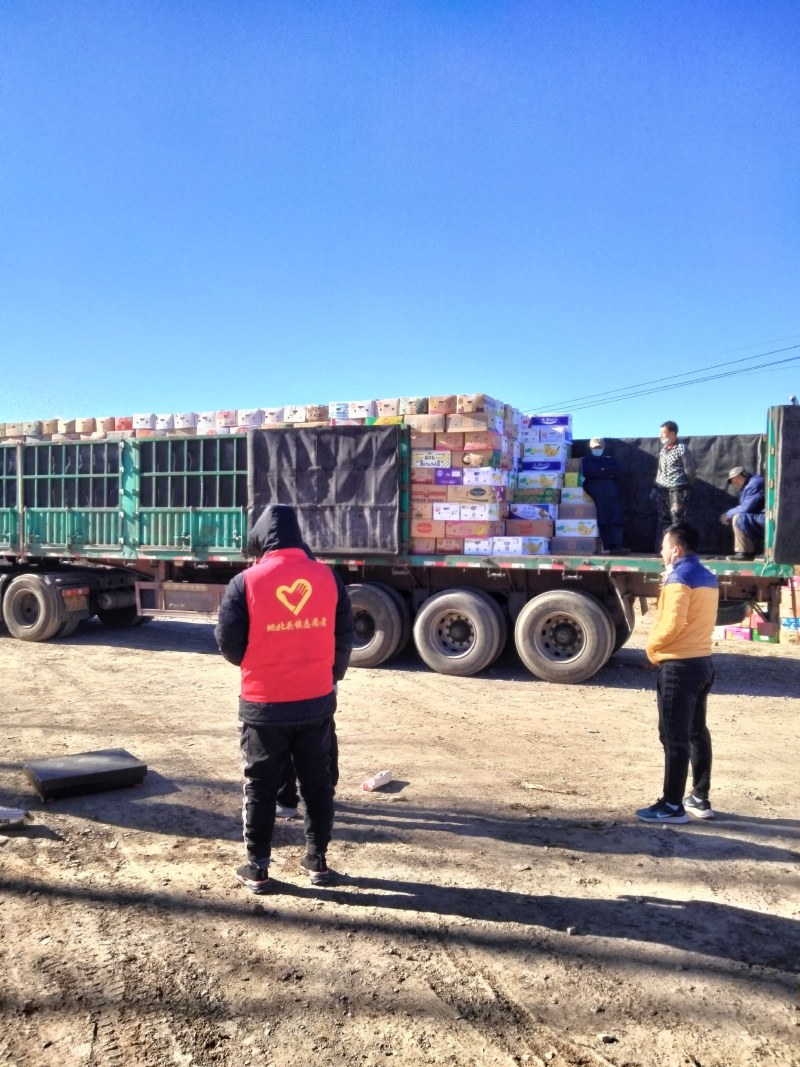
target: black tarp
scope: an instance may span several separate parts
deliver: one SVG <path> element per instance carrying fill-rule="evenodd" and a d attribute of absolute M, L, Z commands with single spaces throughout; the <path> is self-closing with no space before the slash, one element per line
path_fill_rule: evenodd
<path fill-rule="evenodd" d="M 737 503 L 737 497 L 728 491 L 727 476 L 732 467 L 742 465 L 752 473 L 763 473 L 764 435 L 739 435 L 679 437 L 693 451 L 697 464 L 697 480 L 692 491 L 687 518 L 700 532 L 700 552 L 707 555 L 723 555 L 733 552 L 733 537 L 730 526 L 723 525 L 719 520 L 721 514 Z M 618 460 L 622 470 L 621 485 L 623 503 L 625 544 L 634 552 L 649 553 L 656 551 L 657 520 L 655 503 L 649 497 L 655 482 L 660 444 L 658 438 L 606 439 L 607 451 Z M 586 453 L 589 445 L 587 440 L 574 441 L 572 455 L 577 458 Z"/>
<path fill-rule="evenodd" d="M 400 544 L 401 426 L 358 426 L 254 430 L 248 431 L 248 490 L 251 526 L 270 502 L 295 506 L 303 537 L 315 553 L 399 554 Z"/>
<path fill-rule="evenodd" d="M 775 412 L 776 439 L 778 444 L 776 469 L 774 558 L 777 563 L 800 563 L 800 405 L 778 407 Z"/>

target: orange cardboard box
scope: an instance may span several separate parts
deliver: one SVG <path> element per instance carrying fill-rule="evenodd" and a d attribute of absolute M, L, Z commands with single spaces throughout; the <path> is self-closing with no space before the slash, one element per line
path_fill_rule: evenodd
<path fill-rule="evenodd" d="M 436 541 L 436 553 L 459 554 L 463 554 L 464 543 L 462 538 L 443 538 Z"/>
<path fill-rule="evenodd" d="M 410 525 L 410 538 L 441 538 L 447 536 L 445 528 L 447 524 L 443 521 L 421 520 L 411 520 Z"/>
<path fill-rule="evenodd" d="M 432 396 L 428 398 L 428 411 L 432 414 L 437 413 L 446 414 L 455 413 L 457 399 L 456 395 L 449 395 L 445 396 Z"/>
<path fill-rule="evenodd" d="M 435 433 L 435 446 L 436 450 L 463 451 L 464 445 L 465 434 L 458 432 L 448 433 Z"/>
<path fill-rule="evenodd" d="M 410 435 L 410 445 L 413 450 L 433 450 L 435 446 L 435 441 L 436 435 L 432 432 L 420 431 L 412 429 Z"/>
<path fill-rule="evenodd" d="M 430 467 L 412 467 L 410 470 L 410 480 L 412 484 L 428 484 L 433 485 L 435 481 L 435 474 L 436 468 Z"/>
<path fill-rule="evenodd" d="M 412 508 L 416 503 L 423 502 L 428 502 L 432 503 L 437 502 L 443 503 L 449 501 L 448 492 L 449 487 L 432 484 L 421 484 L 417 482 L 412 482 L 410 486 L 410 495 Z"/>
<path fill-rule="evenodd" d="M 506 522 L 506 534 L 510 537 L 522 536 L 526 537 L 530 536 L 537 537 L 552 538 L 554 531 L 554 524 L 552 520 L 540 519 L 536 520 L 514 519 L 508 519 Z"/>
<path fill-rule="evenodd" d="M 506 487 L 500 486 L 474 485 L 453 485 L 447 487 L 447 501 L 457 503 L 499 503 L 505 501 L 508 491 Z"/>
<path fill-rule="evenodd" d="M 428 520 L 429 522 L 433 517 L 433 502 L 421 502 L 418 500 L 411 500 L 410 517 L 412 521 Z"/>
<path fill-rule="evenodd" d="M 428 554 L 434 554 L 436 550 L 436 540 L 433 538 L 413 538 L 410 542 L 410 552 L 413 554 L 427 555 Z"/>

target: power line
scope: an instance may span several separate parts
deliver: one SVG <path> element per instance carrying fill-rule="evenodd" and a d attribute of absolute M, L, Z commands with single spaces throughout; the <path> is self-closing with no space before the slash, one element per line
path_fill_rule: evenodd
<path fill-rule="evenodd" d="M 670 390 L 720 379 L 749 373 L 767 368 L 794 362 L 800 360 L 800 354 L 777 361 L 773 361 L 755 366 L 692 379 L 688 381 L 642 389 L 640 391 L 612 397 L 607 399 L 573 405 L 571 409 L 572 412 L 619 402 L 658 392 Z"/>
<path fill-rule="evenodd" d="M 593 400 L 598 397 L 617 396 L 624 397 L 632 389 L 637 389 L 649 385 L 656 385 L 662 382 L 670 382 L 677 378 L 685 378 L 689 375 L 696 375 L 707 370 L 715 370 L 719 367 L 729 367 L 735 363 L 745 363 L 749 360 L 761 360 L 766 355 L 779 355 L 783 352 L 791 352 L 800 347 L 800 345 L 790 345 L 786 348 L 775 348 L 768 352 L 759 352 L 754 355 L 743 355 L 740 360 L 727 360 L 723 363 L 713 363 L 708 366 L 683 371 L 677 375 L 668 375 L 664 378 L 655 378 L 645 382 L 638 382 L 633 385 L 626 385 L 624 389 L 606 389 L 601 393 L 591 393 L 585 396 L 577 397 L 572 397 L 568 400 L 558 400 L 545 406 L 551 410 L 567 407 L 571 404 L 580 403 L 587 400 Z"/>

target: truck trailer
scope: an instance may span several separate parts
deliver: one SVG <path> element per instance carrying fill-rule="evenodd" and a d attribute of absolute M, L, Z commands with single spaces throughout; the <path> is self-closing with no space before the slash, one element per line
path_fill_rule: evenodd
<path fill-rule="evenodd" d="M 593 676 L 631 635 L 637 598 L 644 609 L 658 593 L 662 568 L 655 546 L 655 511 L 649 500 L 657 459 L 657 439 L 627 439 L 609 443 L 623 470 L 626 536 L 630 531 L 632 555 L 421 555 L 410 552 L 409 522 L 410 446 L 407 428 L 397 425 L 256 429 L 230 436 L 135 438 L 0 444 L 0 616 L 13 638 L 37 642 L 66 636 L 95 615 L 105 626 L 120 630 L 154 618 L 214 619 L 229 579 L 251 563 L 245 552 L 250 528 L 268 503 L 294 505 L 307 543 L 318 557 L 338 572 L 350 590 L 356 633 L 352 665 L 374 668 L 398 655 L 412 639 L 423 662 L 439 673 L 468 677 L 488 667 L 504 649 L 510 632 L 522 663 L 540 680 L 576 684 Z M 771 407 L 764 435 L 687 438 L 699 462 L 690 518 L 701 531 L 703 562 L 719 577 L 722 614 L 731 621 L 752 603 L 766 605 L 767 619 L 777 620 L 780 586 L 799 570 L 800 555 L 800 407 Z M 728 561 L 719 515 L 730 503 L 723 471 L 737 464 L 765 474 L 767 491 L 764 551 L 754 562 Z M 580 455 L 588 442 L 575 441 L 572 455 Z"/>

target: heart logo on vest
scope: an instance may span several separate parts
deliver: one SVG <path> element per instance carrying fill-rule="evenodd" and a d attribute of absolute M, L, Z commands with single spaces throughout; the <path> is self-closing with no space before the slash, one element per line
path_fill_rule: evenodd
<path fill-rule="evenodd" d="M 305 605 L 312 593 L 312 586 L 306 579 L 299 578 L 290 586 L 279 586 L 276 591 L 276 597 L 293 615 L 297 616 Z"/>

